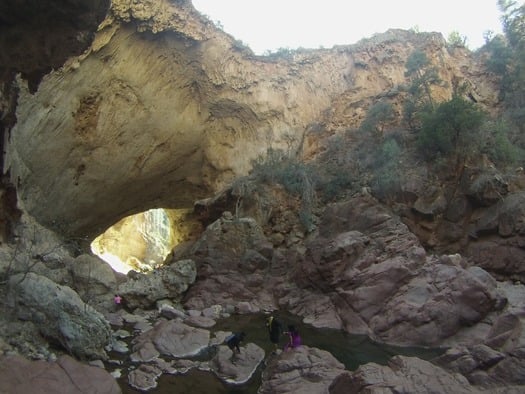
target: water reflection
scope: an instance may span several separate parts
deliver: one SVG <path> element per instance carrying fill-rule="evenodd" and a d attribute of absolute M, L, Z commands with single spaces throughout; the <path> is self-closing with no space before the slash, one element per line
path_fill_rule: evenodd
<path fill-rule="evenodd" d="M 444 349 L 432 349 L 409 347 L 398 347 L 379 344 L 371 341 L 365 336 L 347 334 L 341 330 L 325 329 L 319 329 L 307 324 L 302 323 L 301 318 L 285 312 L 280 312 L 275 315 L 284 325 L 293 324 L 300 332 L 304 345 L 321 349 L 328 351 L 350 370 L 355 370 L 361 365 L 370 362 L 385 365 L 392 356 L 396 355 L 415 356 L 425 360 L 429 360 L 443 353 Z M 248 394 L 256 394 L 261 380 L 262 366 L 247 384 L 238 386 L 224 384 L 210 372 L 193 370 L 184 375 L 163 375 L 158 381 L 158 387 L 148 392 L 161 394 L 174 393 L 193 393 L 221 394 L 225 393 Z M 267 315 L 258 314 L 254 315 L 237 315 L 218 321 L 216 326 L 211 329 L 215 331 L 244 331 L 247 335 L 245 343 L 252 342 L 264 349 L 265 353 L 269 355 L 273 349 L 265 325 Z M 120 383 L 124 393 L 141 393 L 128 387 L 126 379 L 122 379 Z M 286 338 L 282 336 L 282 347 L 286 343 Z"/>

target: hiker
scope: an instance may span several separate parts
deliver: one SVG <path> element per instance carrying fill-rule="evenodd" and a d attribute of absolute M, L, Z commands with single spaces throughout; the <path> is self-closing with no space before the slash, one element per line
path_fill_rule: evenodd
<path fill-rule="evenodd" d="M 117 310 L 121 308 L 119 307 L 122 307 L 122 297 L 120 295 L 116 294 L 114 296 L 114 302 Z"/>
<path fill-rule="evenodd" d="M 240 349 L 239 345 L 244 339 L 246 335 L 244 332 L 234 333 L 226 338 L 225 341 L 227 345 L 234 354 L 236 349 L 238 354 L 239 352 L 240 354 Z"/>
<path fill-rule="evenodd" d="M 271 316 L 267 319 L 266 326 L 267 326 L 270 340 L 274 345 L 275 348 L 274 351 L 277 350 L 280 338 L 281 331 L 282 327 L 281 323 L 273 316 Z"/>
<path fill-rule="evenodd" d="M 292 325 L 288 325 L 288 330 L 283 334 L 287 334 L 289 336 L 289 340 L 287 344 L 285 345 L 284 350 L 287 351 L 293 348 L 297 348 L 297 347 L 301 346 L 302 342 L 300 335 L 297 329 Z"/>

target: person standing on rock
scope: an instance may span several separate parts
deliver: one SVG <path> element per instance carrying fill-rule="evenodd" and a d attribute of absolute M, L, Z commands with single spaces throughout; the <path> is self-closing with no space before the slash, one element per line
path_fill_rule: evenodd
<path fill-rule="evenodd" d="M 266 324 L 268 331 L 270 340 L 274 345 L 275 349 L 274 350 L 274 354 L 277 349 L 279 344 L 281 331 L 282 331 L 282 326 L 280 322 L 273 316 L 270 316 L 267 320 Z"/>
<path fill-rule="evenodd" d="M 235 333 L 227 337 L 225 341 L 227 345 L 233 353 L 235 353 L 235 349 L 240 355 L 240 349 L 239 345 L 244 339 L 246 335 L 243 331 L 239 333 Z"/>
<path fill-rule="evenodd" d="M 285 345 L 284 350 L 287 351 L 294 348 L 301 346 L 302 342 L 301 337 L 297 329 L 292 325 L 288 325 L 288 329 L 285 333 L 283 333 L 288 335 L 289 339 L 288 343 Z"/>

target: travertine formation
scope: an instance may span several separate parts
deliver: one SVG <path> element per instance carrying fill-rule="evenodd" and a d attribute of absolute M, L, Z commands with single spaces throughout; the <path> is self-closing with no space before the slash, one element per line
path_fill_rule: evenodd
<path fill-rule="evenodd" d="M 216 27 L 185 1 L 114 1 L 106 19 L 101 23 L 89 48 L 81 56 L 69 58 L 64 66 L 46 75 L 34 93 L 29 91 L 24 80 L 19 78 L 19 93 L 15 124 L 6 143 L 5 168 L 16 185 L 23 206 L 41 222 L 65 232 L 93 236 L 125 215 L 154 207 L 189 208 L 196 199 L 209 196 L 237 176 L 250 171 L 252 161 L 270 148 L 299 149 L 304 146 L 304 134 L 330 113 L 329 131 L 341 126 L 349 127 L 360 123 L 371 100 L 383 95 L 401 95 L 399 87 L 407 82 L 404 75 L 406 59 L 414 49 L 422 49 L 437 67 L 445 84 L 433 92 L 437 99 L 450 97 L 454 85 L 465 82 L 480 104 L 493 105 L 497 95 L 470 52 L 460 49 L 449 52 L 441 34 L 390 31 L 354 45 L 324 50 L 301 51 L 285 56 L 256 57 L 250 50 Z M 309 138 L 306 148 L 312 150 L 316 143 Z"/>

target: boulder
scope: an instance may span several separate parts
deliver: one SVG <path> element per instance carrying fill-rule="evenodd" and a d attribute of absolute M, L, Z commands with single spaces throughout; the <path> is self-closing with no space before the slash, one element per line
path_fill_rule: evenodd
<path fill-rule="evenodd" d="M 344 365 L 337 360 L 328 352 L 319 349 L 306 346 L 301 346 L 290 351 L 270 356 L 262 376 L 262 383 L 257 393 L 262 394 L 297 393 L 328 393 L 328 389 L 336 377 L 345 372 Z"/>
<path fill-rule="evenodd" d="M 479 218 L 472 225 L 471 233 L 473 238 L 465 251 L 465 255 L 471 258 L 474 264 L 478 265 L 489 271 L 505 277 L 525 281 L 525 269 L 522 263 L 525 259 L 525 241 L 524 237 L 525 231 L 525 192 L 521 191 L 506 196 L 496 204 L 486 209 Z"/>
<path fill-rule="evenodd" d="M 150 273 L 144 274 L 136 273 L 133 277 L 118 287 L 118 292 L 123 298 L 127 307 L 133 309 L 138 307 L 147 308 L 153 307 L 157 301 L 167 298 L 178 300 L 182 297 L 182 295 L 196 279 L 196 267 L 194 261 L 187 259 L 177 261 L 167 266 L 162 267 Z"/>
<path fill-rule="evenodd" d="M 207 348 L 210 342 L 210 335 L 209 331 L 199 328 L 191 327 L 177 320 L 170 320 L 168 321 L 161 321 L 148 331 L 145 332 L 134 340 L 133 351 L 135 352 L 131 355 L 132 361 L 149 361 L 161 355 L 169 356 L 179 358 L 194 356 Z"/>
<path fill-rule="evenodd" d="M 84 364 L 66 355 L 60 356 L 55 362 L 39 361 L 31 361 L 17 355 L 0 357 L 0 393 L 9 393 L 53 394 L 62 393 L 80 393 L 119 394 L 121 390 L 116 381 L 108 372 L 101 368 Z"/>
<path fill-rule="evenodd" d="M 346 372 L 337 377 L 330 387 L 330 394 L 357 393 L 416 393 L 420 394 L 441 393 L 470 394 L 479 393 L 480 390 L 471 386 L 466 378 L 458 374 L 451 373 L 429 362 L 414 357 L 394 356 L 386 366 L 370 363 L 361 366 L 354 372 Z"/>
<path fill-rule="evenodd" d="M 104 347 L 110 343 L 111 337 L 111 332 L 109 324 L 101 314 L 82 301 L 77 293 L 67 286 L 61 286 L 42 276 L 31 273 L 14 275 L 9 279 L 8 302 L 20 319 L 32 321 L 44 336 L 50 338 L 60 344 L 68 351 L 80 358 L 106 358 Z"/>
<path fill-rule="evenodd" d="M 386 299 L 380 310 L 368 321 L 372 330 L 382 341 L 404 345 L 414 344 L 426 346 L 439 346 L 444 340 L 457 334 L 462 328 L 472 326 L 482 320 L 500 304 L 494 281 L 484 280 L 478 269 L 474 270 L 467 270 L 460 267 L 440 264 L 430 257 L 428 263 L 420 271 L 418 276 L 413 278 L 405 284 L 399 287 L 392 296 Z"/>
<path fill-rule="evenodd" d="M 131 371 L 128 375 L 128 381 L 129 385 L 141 391 L 145 391 L 150 390 L 157 387 L 157 378 L 162 375 L 162 371 L 159 367 L 155 365 L 141 364 L 135 369 Z"/>
<path fill-rule="evenodd" d="M 227 212 L 222 217 L 208 226 L 200 238 L 192 248 L 191 253 L 198 262 L 205 262 L 210 265 L 210 269 L 223 271 L 228 270 L 234 270 L 249 273 L 253 272 L 254 270 L 266 268 L 271 257 L 273 248 L 271 244 L 266 238 L 261 227 L 255 219 L 247 217 L 243 218 L 235 218 Z"/>
<path fill-rule="evenodd" d="M 467 188 L 466 194 L 475 205 L 486 207 L 493 205 L 502 199 L 509 191 L 509 185 L 498 172 L 493 171 L 491 172 L 485 172 L 475 175 L 470 176 L 468 180 L 469 184 L 465 187 Z"/>
<path fill-rule="evenodd" d="M 233 354 L 231 350 L 226 346 L 219 346 L 216 354 L 209 363 L 211 370 L 223 381 L 230 384 L 243 384 L 249 381 L 264 358 L 265 354 L 263 349 L 253 343 L 249 343 L 245 346 L 240 347 L 240 353 Z"/>
<path fill-rule="evenodd" d="M 85 299 L 91 296 L 98 296 L 110 293 L 116 288 L 117 283 L 115 273 L 109 264 L 95 256 L 86 254 L 82 254 L 74 259 L 70 266 L 70 271 L 76 291 Z"/>

